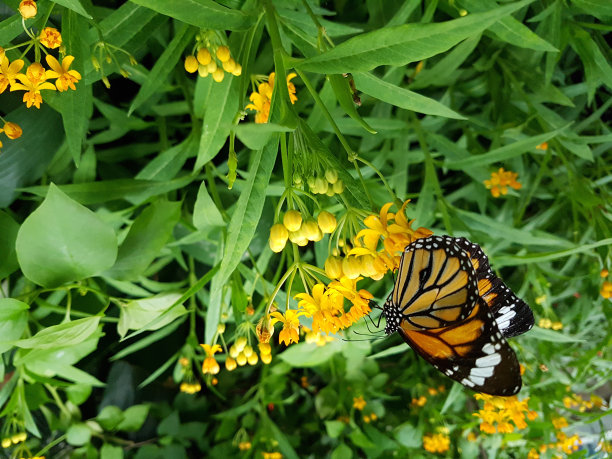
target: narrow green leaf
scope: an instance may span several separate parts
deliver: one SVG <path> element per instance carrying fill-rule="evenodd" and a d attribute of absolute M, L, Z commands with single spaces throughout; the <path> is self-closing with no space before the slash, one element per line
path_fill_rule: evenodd
<path fill-rule="evenodd" d="M 571 0 L 571 3 L 581 9 L 586 13 L 597 17 L 602 20 L 612 17 L 612 3 L 609 2 L 609 0 Z"/>
<path fill-rule="evenodd" d="M 551 330 L 538 327 L 535 327 L 525 336 L 529 339 L 533 339 L 552 342 L 561 343 L 582 343 L 586 342 L 585 340 L 576 338 L 572 336 L 562 333 L 558 331 Z"/>
<path fill-rule="evenodd" d="M 138 32 L 141 28 L 152 20 L 157 14 L 148 8 L 137 5 L 132 2 L 126 2 L 103 19 L 99 24 L 100 29 L 103 35 L 104 39 L 115 46 L 124 47 Z M 138 27 L 133 26 L 137 23 Z"/>
<path fill-rule="evenodd" d="M 340 105 L 348 115 L 360 124 L 364 129 L 372 134 L 376 134 L 376 131 L 364 121 L 357 111 L 352 97 L 350 88 L 347 79 L 341 75 L 335 74 L 330 74 L 326 78 L 329 80 L 335 95 Z"/>
<path fill-rule="evenodd" d="M 159 58 L 156 61 L 153 67 L 147 76 L 146 80 L 139 90 L 128 111 L 128 117 L 135 110 L 145 102 L 164 85 L 169 75 L 173 70 L 178 62 L 182 57 L 182 53 L 185 48 L 192 40 L 195 34 L 195 29 L 186 25 L 182 25 L 175 33 L 173 38 Z"/>
<path fill-rule="evenodd" d="M 502 256 L 496 257 L 496 266 L 502 267 L 505 266 L 514 266 L 532 263 L 538 263 L 567 257 L 574 254 L 588 252 L 595 248 L 602 246 L 612 245 L 612 238 L 608 238 L 594 243 L 584 245 L 570 249 L 564 250 L 531 254 L 526 255 Z"/>
<path fill-rule="evenodd" d="M 523 139 L 493 150 L 485 154 L 475 155 L 465 159 L 453 160 L 449 160 L 445 161 L 444 166 L 450 169 L 462 169 L 474 166 L 481 166 L 491 164 L 495 162 L 504 161 L 524 154 L 533 149 L 538 145 L 549 140 L 565 130 L 570 125 L 567 125 L 557 130 Z"/>
<path fill-rule="evenodd" d="M 135 177 L 136 179 L 151 180 L 172 180 L 178 173 L 188 158 L 192 155 L 197 148 L 199 138 L 192 131 L 187 138 L 177 145 L 175 145 L 160 153 L 151 160 L 145 166 Z"/>
<path fill-rule="evenodd" d="M 464 17 L 445 22 L 428 24 L 410 24 L 383 28 L 354 37 L 319 55 L 295 64 L 298 68 L 316 73 L 336 74 L 362 72 L 383 65 L 401 66 L 413 62 L 422 60 L 446 51 L 468 37 L 479 34 L 500 19 L 529 4 L 534 0 L 525 0 L 494 9 L 488 12 L 471 14 Z"/>
<path fill-rule="evenodd" d="M 16 346 L 26 349 L 53 349 L 65 346 L 72 346 L 81 343 L 91 336 L 97 329 L 100 320 L 100 316 L 94 316 L 52 326 L 43 329 L 31 338 L 20 340 L 15 343 Z"/>
<path fill-rule="evenodd" d="M 53 0 L 54 3 L 61 5 L 78 14 L 88 19 L 94 19 L 84 8 L 79 0 Z M 64 31 L 62 28 L 62 34 Z"/>
<path fill-rule="evenodd" d="M 492 25 L 490 29 L 496 36 L 502 40 L 519 47 L 531 49 L 538 51 L 558 52 L 559 50 L 529 29 L 528 27 L 512 17 L 505 17 Z"/>
<path fill-rule="evenodd" d="M 273 123 L 258 124 L 254 123 L 239 123 L 234 129 L 235 133 L 239 140 L 252 150 L 259 150 L 265 146 L 274 134 L 284 132 L 291 132 L 295 129 L 289 127 Z"/>
<path fill-rule="evenodd" d="M 160 200 L 147 207 L 136 219 L 132 225 L 125 239 L 119 248 L 116 262 L 112 268 L 105 272 L 106 276 L 121 280 L 132 280 L 139 276 L 154 260 L 165 245 L 172 233 L 174 227 L 179 220 L 181 203 Z"/>
<path fill-rule="evenodd" d="M 16 242 L 17 255 L 22 271 L 27 278 L 40 285 L 52 288 L 67 282 L 76 281 L 97 275 L 112 266 L 117 256 L 117 241 L 113 229 L 102 221 L 100 217 L 87 208 L 72 200 L 52 183 L 41 206 L 28 216 L 19 230 Z"/>
<path fill-rule="evenodd" d="M 193 25 L 203 29 L 238 30 L 246 30 L 254 21 L 254 17 L 246 14 L 241 11 L 227 8 L 211 0 L 183 0 L 180 2 L 173 2 L 165 0 L 131 0 L 135 3 L 157 11 L 157 12 L 177 19 L 185 23 Z"/>
<path fill-rule="evenodd" d="M 175 322 L 163 328 L 128 346 L 117 353 L 110 358 L 111 361 L 121 359 L 140 350 L 147 348 L 152 344 L 173 333 L 184 321 L 175 321 Z"/>
<path fill-rule="evenodd" d="M 421 113 L 446 117 L 456 119 L 466 119 L 466 118 L 435 100 L 424 96 L 404 88 L 391 84 L 368 73 L 356 73 L 354 77 L 357 89 L 377 99 L 401 108 Z"/>
<path fill-rule="evenodd" d="M 0 254 L 3 254 L 0 258 L 0 279 L 3 279 L 12 273 L 19 267 L 15 249 L 15 244 L 19 228 L 19 224 L 12 219 L 10 215 L 0 210 Z"/>
<path fill-rule="evenodd" d="M 223 227 L 225 224 L 223 217 L 210 196 L 206 187 L 207 182 L 203 180 L 199 189 L 194 207 L 193 216 L 193 222 L 195 227 L 199 230 L 211 229 L 213 227 Z"/>

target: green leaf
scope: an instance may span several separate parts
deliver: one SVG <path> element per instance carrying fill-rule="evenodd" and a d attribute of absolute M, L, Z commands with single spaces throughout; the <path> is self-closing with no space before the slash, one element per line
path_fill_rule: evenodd
<path fill-rule="evenodd" d="M 117 242 L 113 229 L 106 224 L 93 212 L 71 199 L 52 183 L 41 206 L 28 216 L 19 230 L 16 242 L 17 255 L 22 271 L 27 278 L 40 285 L 51 288 L 69 282 L 76 281 L 97 275 L 112 266 L 117 256 Z"/>
<path fill-rule="evenodd" d="M 534 263 L 538 263 L 567 257 L 574 254 L 582 253 L 591 251 L 593 249 L 601 246 L 612 245 L 612 237 L 589 244 L 585 244 L 571 249 L 524 255 L 509 255 L 496 257 L 496 265 L 500 267 L 507 266 L 513 266 Z"/>
<path fill-rule="evenodd" d="M 130 301 L 126 304 L 121 306 L 119 323 L 117 329 L 120 336 L 124 337 L 129 329 L 138 330 L 145 328 L 149 330 L 156 330 L 171 322 L 178 317 L 186 313 L 186 309 L 180 304 L 174 304 L 181 296 L 179 293 L 164 293 L 148 298 Z M 162 321 L 158 323 L 153 327 L 148 324 L 163 315 L 164 313 L 168 313 Z"/>
<path fill-rule="evenodd" d="M 269 141 L 272 136 L 277 133 L 294 131 L 294 128 L 289 127 L 273 123 L 258 124 L 254 123 L 241 123 L 236 126 L 234 130 L 239 140 L 252 150 L 258 150 L 264 147 Z"/>
<path fill-rule="evenodd" d="M 79 0 L 53 0 L 54 3 L 61 5 L 67 8 L 71 11 L 67 12 L 68 15 L 72 11 L 74 12 L 88 19 L 93 19 L 93 17 L 89 14 L 87 12 L 84 8 Z M 62 26 L 62 36 L 65 30 Z"/>
<path fill-rule="evenodd" d="M 121 280 L 132 280 L 138 277 L 153 261 L 159 254 L 171 235 L 174 227 L 179 220 L 181 203 L 160 200 L 147 207 L 136 219 L 132 225 L 125 239 L 119 248 L 117 260 L 113 267 L 106 271 L 104 275 Z"/>
<path fill-rule="evenodd" d="M 402 445 L 407 448 L 420 448 L 422 444 L 422 430 L 415 427 L 409 423 L 405 423 L 398 428 L 395 433 L 395 439 Z"/>
<path fill-rule="evenodd" d="M 118 425 L 124 420 L 124 414 L 120 408 L 114 405 L 110 405 L 104 407 L 96 417 L 96 420 L 104 430 L 111 431 L 116 430 Z"/>
<path fill-rule="evenodd" d="M 66 433 L 66 440 L 68 444 L 75 446 L 80 446 L 85 444 L 89 442 L 92 434 L 91 429 L 84 423 L 78 423 L 70 426 Z"/>
<path fill-rule="evenodd" d="M 586 340 L 577 338 L 560 332 L 543 328 L 538 327 L 534 327 L 526 336 L 528 338 L 544 341 L 562 343 L 585 343 Z"/>
<path fill-rule="evenodd" d="M 219 270 L 216 276 L 220 285 L 224 285 L 238 265 L 253 238 L 257 226 L 260 220 L 266 196 L 266 192 L 277 155 L 279 138 L 276 134 L 264 148 L 254 153 L 248 177 L 241 192 L 228 226 L 228 234 L 223 257 Z M 210 342 L 219 322 L 220 311 L 215 308 L 209 308 L 206 323 L 206 342 Z"/>
<path fill-rule="evenodd" d="M 3 254 L 0 258 L 0 279 L 3 279 L 12 273 L 19 267 L 15 249 L 15 244 L 19 227 L 19 225 L 12 219 L 10 215 L 0 210 L 0 253 Z"/>
<path fill-rule="evenodd" d="M 238 94 L 238 79 L 227 76 L 221 83 L 211 83 L 210 89 L 205 101 L 205 107 L 202 126 L 200 142 L 198 153 L 194 170 L 198 171 L 209 161 L 213 159 L 224 145 L 230 133 L 233 121 L 239 109 L 238 104 L 239 99 Z"/>
<path fill-rule="evenodd" d="M 414 92 L 386 82 L 368 73 L 356 73 L 354 77 L 357 89 L 377 99 L 401 108 L 421 113 L 446 117 L 456 119 L 466 119 L 466 118 L 433 99 L 426 97 Z"/>
<path fill-rule="evenodd" d="M 336 74 L 367 71 L 382 65 L 401 66 L 428 58 L 446 51 L 466 38 L 479 34 L 500 19 L 529 4 L 534 0 L 524 0 L 513 4 L 496 8 L 488 12 L 471 14 L 464 17 L 445 22 L 428 24 L 417 23 L 383 28 L 354 37 L 319 55 L 295 64 L 297 68 L 316 73 Z"/>
<path fill-rule="evenodd" d="M 177 19 L 185 23 L 193 25 L 203 29 L 238 30 L 245 30 L 253 23 L 254 17 L 246 14 L 240 11 L 224 7 L 211 0 L 184 0 L 180 2 L 170 2 L 166 0 L 131 0 L 135 3 L 157 11 L 157 12 Z"/>
<path fill-rule="evenodd" d="M 88 399 L 92 392 L 92 386 L 84 384 L 74 384 L 66 388 L 66 394 L 69 401 L 78 406 L 84 403 Z"/>
<path fill-rule="evenodd" d="M 123 459 L 124 455 L 123 450 L 120 446 L 114 446 L 104 442 L 100 450 L 100 459 Z"/>
<path fill-rule="evenodd" d="M 354 456 L 353 455 L 351 448 L 344 443 L 340 443 L 334 450 L 331 455 L 331 459 L 350 459 Z"/>
<path fill-rule="evenodd" d="M 128 116 L 154 94 L 160 91 L 160 89 L 165 83 L 169 75 L 174 69 L 177 63 L 182 57 L 183 51 L 192 40 L 195 34 L 195 29 L 184 24 L 179 30 L 175 32 L 174 36 L 170 43 L 166 46 L 164 51 L 156 61 L 153 67 L 147 76 L 144 83 L 139 90 L 128 111 Z"/>
<path fill-rule="evenodd" d="M 199 230 L 205 230 L 216 227 L 224 227 L 225 223 L 223 217 L 210 196 L 206 187 L 207 182 L 203 179 L 199 189 L 194 207 L 193 216 L 193 225 Z"/>
<path fill-rule="evenodd" d="M 9 298 L 0 298 L 0 355 L 15 345 L 12 342 L 21 338 L 27 324 L 29 306 L 27 304 L 15 299 Z"/>
<path fill-rule="evenodd" d="M 341 421 L 325 421 L 325 425 L 327 433 L 331 438 L 335 438 L 339 437 L 346 427 L 345 423 Z"/>
<path fill-rule="evenodd" d="M 335 95 L 340 105 L 348 115 L 356 121 L 367 131 L 372 134 L 376 134 L 377 132 L 363 120 L 357 111 L 352 96 L 351 90 L 347 78 L 337 74 L 329 74 L 326 78 L 329 80 Z"/>
<path fill-rule="evenodd" d="M 280 354 L 281 359 L 293 367 L 312 367 L 317 366 L 327 361 L 335 354 L 341 350 L 341 345 L 338 341 L 334 341 L 322 347 L 318 347 L 316 344 L 310 343 L 303 343 L 293 344 Z"/>
<path fill-rule="evenodd" d="M 92 335 L 97 329 L 100 319 L 98 316 L 81 319 L 48 327 L 43 329 L 30 338 L 18 341 L 14 344 L 20 348 L 29 349 L 54 349 L 66 346 L 73 346 L 84 341 Z"/>
<path fill-rule="evenodd" d="M 123 419 L 117 427 L 119 431 L 134 432 L 139 431 L 148 416 L 150 405 L 141 404 L 139 405 L 134 405 L 128 408 L 123 414 Z"/>

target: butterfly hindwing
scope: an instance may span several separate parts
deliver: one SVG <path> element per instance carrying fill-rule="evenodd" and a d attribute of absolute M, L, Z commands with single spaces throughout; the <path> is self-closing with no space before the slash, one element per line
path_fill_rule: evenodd
<path fill-rule="evenodd" d="M 398 331 L 405 341 L 422 357 L 447 376 L 476 391 L 494 395 L 509 396 L 518 393 L 521 387 L 520 369 L 515 353 L 503 337 L 485 301 L 480 298 L 468 317 L 452 325 L 436 329 L 414 329 L 407 320 L 401 322 Z"/>
<path fill-rule="evenodd" d="M 513 337 L 526 332 L 531 329 L 534 323 L 533 313 L 528 305 L 514 294 L 492 271 L 487 257 L 479 246 L 464 238 L 454 238 L 457 244 L 468 254 L 475 269 L 478 280 L 479 295 L 484 299 L 490 308 L 500 330 L 505 337 Z"/>

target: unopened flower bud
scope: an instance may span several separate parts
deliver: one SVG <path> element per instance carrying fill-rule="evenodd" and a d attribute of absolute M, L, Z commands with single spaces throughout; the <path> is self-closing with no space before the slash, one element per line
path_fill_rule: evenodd
<path fill-rule="evenodd" d="M 315 186 L 318 194 L 326 194 L 329 187 L 329 184 L 325 178 L 321 177 L 317 177 L 315 180 Z"/>
<path fill-rule="evenodd" d="M 205 78 L 209 75 L 209 73 L 206 66 L 202 65 L 199 65 L 198 68 L 198 73 L 200 77 Z"/>
<path fill-rule="evenodd" d="M 230 58 L 230 50 L 225 46 L 219 46 L 217 49 L 216 54 L 217 58 L 223 63 L 227 62 Z"/>
<path fill-rule="evenodd" d="M 247 357 L 243 354 L 245 353 L 241 353 L 237 356 L 236 360 L 239 366 L 244 366 L 247 362 Z"/>
<path fill-rule="evenodd" d="M 344 185 L 343 181 L 339 179 L 336 183 L 334 183 L 332 187 L 335 194 L 341 194 L 344 190 Z"/>
<path fill-rule="evenodd" d="M 225 362 L 225 366 L 228 371 L 232 371 L 237 367 L 237 363 L 235 359 L 231 357 L 227 357 L 226 361 Z"/>
<path fill-rule="evenodd" d="M 225 73 L 224 73 L 223 69 L 219 68 L 217 68 L 212 74 L 213 80 L 219 83 L 223 81 Z"/>
<path fill-rule="evenodd" d="M 271 227 L 270 232 L 269 244 L 272 251 L 277 253 L 283 250 L 286 244 L 289 234 L 287 228 L 282 224 L 276 224 Z"/>
<path fill-rule="evenodd" d="M 222 63 L 223 70 L 229 73 L 232 73 L 235 67 L 235 62 L 232 58 Z"/>
<path fill-rule="evenodd" d="M 329 169 L 325 171 L 325 177 L 330 184 L 333 184 L 337 182 L 338 178 L 338 174 L 336 170 Z"/>
<path fill-rule="evenodd" d="M 319 214 L 317 219 L 318 225 L 323 233 L 331 234 L 335 230 L 337 226 L 337 221 L 334 215 L 329 212 L 325 211 L 321 211 Z"/>
<path fill-rule="evenodd" d="M 240 64 L 236 63 L 234 67 L 234 69 L 232 73 L 235 76 L 240 76 L 242 72 L 242 67 Z"/>
<path fill-rule="evenodd" d="M 22 130 L 20 126 L 17 124 L 13 122 L 6 122 L 3 127 L 4 133 L 9 139 L 15 139 L 19 138 L 22 134 Z"/>
<path fill-rule="evenodd" d="M 290 210 L 285 213 L 283 220 L 283 223 L 287 230 L 292 232 L 296 232 L 301 226 L 302 222 L 302 216 L 300 212 L 296 210 Z"/>
<path fill-rule="evenodd" d="M 207 48 L 202 48 L 198 50 L 197 55 L 197 60 L 200 64 L 205 66 L 209 64 L 212 61 L 210 53 Z"/>
<path fill-rule="evenodd" d="M 19 11 L 23 19 L 29 19 L 35 17 L 37 13 L 37 6 L 35 0 L 22 0 L 19 5 Z"/>
<path fill-rule="evenodd" d="M 342 261 L 339 257 L 331 256 L 326 259 L 324 267 L 325 267 L 325 271 L 327 275 L 330 279 L 338 279 L 343 275 L 342 266 Z"/>
<path fill-rule="evenodd" d="M 253 366 L 257 364 L 259 359 L 257 353 L 253 352 L 247 359 L 249 365 Z"/>
<path fill-rule="evenodd" d="M 242 352 L 245 347 L 247 344 L 247 338 L 243 336 L 240 337 L 236 339 L 234 346 L 235 345 L 239 352 Z"/>
<path fill-rule="evenodd" d="M 185 58 L 184 67 L 187 72 L 192 73 L 196 72 L 198 69 L 198 64 L 197 59 L 192 55 L 190 55 Z"/>
<path fill-rule="evenodd" d="M 319 241 L 322 237 L 322 233 L 316 221 L 310 219 L 305 221 L 302 226 L 305 237 L 310 241 Z"/>
<path fill-rule="evenodd" d="M 359 258 L 352 256 L 354 257 L 347 257 L 343 259 L 342 264 L 342 269 L 345 276 L 350 279 L 356 279 L 361 273 L 361 264 L 358 259 Z"/>
<path fill-rule="evenodd" d="M 242 351 L 243 353 L 247 358 L 251 356 L 253 353 L 254 352 L 252 346 L 248 345 L 246 345 Z"/>
<path fill-rule="evenodd" d="M 262 354 L 261 357 L 261 359 L 264 364 L 268 364 L 270 363 L 272 359 L 272 355 L 270 354 Z"/>

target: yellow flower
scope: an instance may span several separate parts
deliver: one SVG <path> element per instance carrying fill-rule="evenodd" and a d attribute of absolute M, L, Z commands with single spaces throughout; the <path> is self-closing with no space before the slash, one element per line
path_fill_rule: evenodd
<path fill-rule="evenodd" d="M 58 48 L 62 43 L 62 38 L 60 33 L 57 29 L 50 27 L 45 27 L 41 32 L 39 36 L 39 40 L 41 44 L 50 49 Z"/>
<path fill-rule="evenodd" d="M 606 281 L 602 283 L 602 286 L 600 292 L 601 296 L 606 299 L 610 299 L 612 296 L 612 282 Z"/>
<path fill-rule="evenodd" d="M 180 391 L 184 393 L 191 394 L 197 393 L 201 390 L 201 386 L 198 382 L 192 383 L 186 382 L 182 382 L 180 385 Z"/>
<path fill-rule="evenodd" d="M 294 232 L 299 230 L 302 224 L 302 216 L 300 212 L 296 210 L 290 210 L 285 213 L 283 219 L 283 223 L 287 230 Z"/>
<path fill-rule="evenodd" d="M 81 76 L 79 72 L 75 70 L 70 70 L 69 68 L 75 57 L 69 55 L 63 58 L 61 65 L 59 63 L 57 59 L 50 55 L 46 55 L 46 60 L 51 70 L 47 72 L 47 78 L 57 78 L 55 84 L 59 92 L 65 91 L 68 89 L 76 90 L 74 83 L 78 82 L 81 78 Z"/>
<path fill-rule="evenodd" d="M 264 459 L 282 459 L 283 457 L 281 453 L 279 452 L 262 452 L 263 458 Z"/>
<path fill-rule="evenodd" d="M 216 55 L 219 60 L 223 63 L 229 61 L 230 57 L 230 49 L 225 46 L 219 46 L 216 52 Z"/>
<path fill-rule="evenodd" d="M 561 429 L 566 427 L 569 425 L 565 417 L 559 417 L 557 418 L 553 418 L 552 423 L 556 430 L 557 429 Z"/>
<path fill-rule="evenodd" d="M 10 438 L 3 438 L 0 443 L 3 448 L 8 448 L 10 447 L 12 443 Z"/>
<path fill-rule="evenodd" d="M 427 398 L 423 395 L 418 398 L 413 398 L 411 402 L 412 405 L 416 407 L 422 407 L 426 404 L 427 400 Z"/>
<path fill-rule="evenodd" d="M 544 150 L 544 151 L 548 149 L 548 143 L 546 142 L 544 142 L 536 146 L 536 149 L 540 150 Z"/>
<path fill-rule="evenodd" d="M 505 433 L 509 433 L 513 432 L 515 427 L 509 422 L 512 421 L 517 429 L 523 429 L 527 427 L 525 416 L 530 420 L 534 419 L 538 416 L 535 411 L 529 410 L 528 405 L 529 398 L 519 401 L 516 396 L 506 397 L 493 396 L 485 394 L 475 394 L 474 397 L 479 400 L 484 400 L 484 405 L 483 409 L 472 415 L 481 418 L 480 430 L 484 432 L 492 434 L 496 432 Z"/>
<path fill-rule="evenodd" d="M 231 357 L 228 356 L 225 362 L 225 366 L 228 371 L 232 371 L 237 367 L 237 363 L 235 359 Z"/>
<path fill-rule="evenodd" d="M 337 226 L 337 222 L 336 217 L 332 214 L 326 211 L 321 211 L 317 217 L 317 221 L 320 228 L 323 233 L 330 234 L 335 230 Z"/>
<path fill-rule="evenodd" d="M 3 127 L 4 128 L 0 129 L 0 133 L 3 132 L 10 139 L 16 139 L 22 136 L 22 131 L 21 127 L 17 124 L 12 122 L 6 122 Z"/>
<path fill-rule="evenodd" d="M 185 70 L 189 73 L 194 73 L 197 71 L 199 66 L 196 57 L 192 55 L 190 55 L 185 58 L 184 65 Z"/>
<path fill-rule="evenodd" d="M 305 314 L 301 311 L 297 311 L 293 309 L 287 309 L 284 316 L 281 312 L 274 312 L 270 315 L 272 316 L 271 323 L 274 324 L 278 322 L 283 322 L 283 327 L 279 335 L 279 343 L 283 343 L 287 346 L 293 342 L 297 343 L 299 340 L 299 316 Z"/>
<path fill-rule="evenodd" d="M 251 444 L 252 443 L 247 441 L 243 441 L 238 444 L 239 451 L 245 451 L 250 450 L 252 446 Z"/>
<path fill-rule="evenodd" d="M 360 397 L 354 397 L 353 400 L 353 407 L 358 410 L 363 410 L 367 404 L 367 403 L 362 396 L 358 396 Z"/>
<path fill-rule="evenodd" d="M 436 434 L 428 435 L 423 436 L 423 446 L 426 451 L 433 453 L 442 453 L 448 451 L 450 446 L 450 439 L 447 435 L 440 433 Z"/>
<path fill-rule="evenodd" d="M 325 271 L 327 276 L 331 279 L 337 279 L 343 276 L 342 264 L 342 259 L 336 256 L 331 256 L 326 259 L 324 266 Z"/>
<path fill-rule="evenodd" d="M 258 87 L 258 91 L 253 92 L 249 97 L 249 99 L 252 103 L 248 104 L 245 108 L 256 111 L 255 122 L 260 124 L 267 123 L 269 116 L 270 106 L 274 84 L 275 74 L 273 71 L 268 77 L 268 81 L 260 83 Z M 295 95 L 296 90 L 295 85 L 289 81 L 298 75 L 294 73 L 290 73 L 287 77 L 287 81 L 288 91 L 292 105 L 297 99 Z M 235 75 L 236 70 L 234 70 Z"/>
<path fill-rule="evenodd" d="M 212 60 L 211 54 L 207 48 L 200 48 L 197 53 L 197 62 L 203 66 L 207 66 Z"/>
<path fill-rule="evenodd" d="M 508 187 L 518 190 L 522 187 L 521 183 L 516 181 L 518 174 L 511 171 L 505 171 L 504 168 L 500 168 L 497 172 L 491 172 L 491 180 L 484 180 L 485 187 L 491 190 L 492 196 L 496 198 L 502 195 L 506 195 L 508 191 Z"/>
<path fill-rule="evenodd" d="M 220 369 L 219 365 L 215 359 L 214 354 L 221 351 L 222 349 L 220 345 L 216 344 L 212 346 L 208 344 L 199 344 L 204 350 L 207 356 L 204 360 L 203 364 L 202 369 L 203 374 L 217 374 Z"/>
<path fill-rule="evenodd" d="M 19 5 L 19 11 L 23 19 L 29 19 L 35 17 L 37 13 L 37 6 L 35 1 L 31 0 L 22 0 Z"/>
<path fill-rule="evenodd" d="M 533 448 L 528 452 L 527 459 L 539 459 L 540 455 L 536 449 L 534 448 Z"/>
<path fill-rule="evenodd" d="M 21 83 L 12 83 L 10 91 L 21 90 L 25 90 L 26 92 L 23 97 L 23 101 L 26 105 L 28 109 L 33 105 L 39 109 L 42 102 L 42 97 L 39 91 L 47 89 L 50 90 L 54 90 L 57 88 L 51 83 L 46 81 L 47 75 L 44 70 L 41 71 L 42 66 L 38 63 L 33 63 L 28 68 L 26 75 L 22 74 L 18 74 L 15 76 Z"/>
<path fill-rule="evenodd" d="M 15 84 L 18 75 L 24 65 L 24 60 L 18 59 L 10 63 L 8 58 L 4 57 L 0 62 L 0 93 L 4 92 L 8 86 Z"/>

